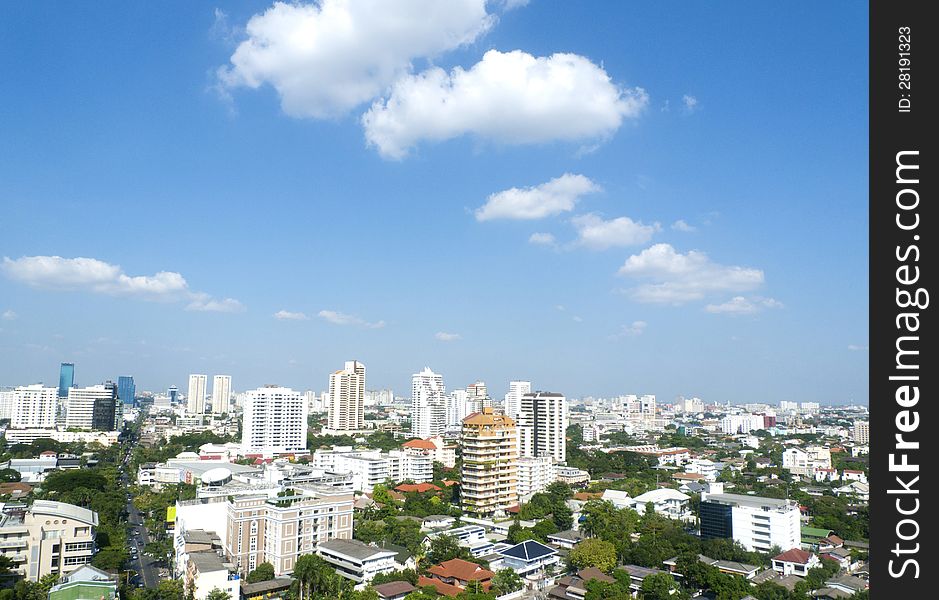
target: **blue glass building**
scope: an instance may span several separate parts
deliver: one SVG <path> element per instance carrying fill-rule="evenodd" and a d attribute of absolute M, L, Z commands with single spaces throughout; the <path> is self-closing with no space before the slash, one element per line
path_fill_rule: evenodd
<path fill-rule="evenodd" d="M 74 363 L 61 363 L 58 392 L 58 398 L 66 398 L 68 395 L 68 390 L 74 386 Z"/>
<path fill-rule="evenodd" d="M 130 405 L 134 404 L 135 394 L 135 384 L 132 376 L 120 376 L 118 379 L 117 390 L 118 398 L 126 405 Z"/>

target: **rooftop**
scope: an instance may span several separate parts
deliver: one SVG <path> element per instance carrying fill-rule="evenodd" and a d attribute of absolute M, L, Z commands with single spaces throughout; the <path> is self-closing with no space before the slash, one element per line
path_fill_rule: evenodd
<path fill-rule="evenodd" d="M 337 539 L 333 539 L 319 543 L 318 547 L 334 553 L 342 554 L 360 560 L 365 560 L 380 555 L 395 555 L 397 551 L 391 550 L 386 550 L 366 544 L 357 540 Z"/>

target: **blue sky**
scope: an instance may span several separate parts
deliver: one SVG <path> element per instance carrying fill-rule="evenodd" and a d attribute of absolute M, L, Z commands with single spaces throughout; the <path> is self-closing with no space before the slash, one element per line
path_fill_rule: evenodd
<path fill-rule="evenodd" d="M 860 2 L 786 4 L 649 2 L 490 2 L 463 0 L 439 12 L 410 0 L 391 15 L 354 1 L 331 0 L 324 5 L 164 3 L 8 4 L 0 6 L 0 356 L 0 386 L 56 380 L 59 361 L 74 361 L 80 385 L 131 373 L 142 390 L 184 384 L 189 372 L 232 374 L 236 390 L 273 383 L 323 390 L 329 372 L 353 357 L 366 363 L 370 387 L 406 392 L 412 374 L 428 364 L 454 389 L 483 378 L 498 398 L 515 377 L 573 396 L 654 393 L 667 402 L 679 394 L 723 402 L 799 400 L 842 403 L 868 401 L 867 8 Z"/>

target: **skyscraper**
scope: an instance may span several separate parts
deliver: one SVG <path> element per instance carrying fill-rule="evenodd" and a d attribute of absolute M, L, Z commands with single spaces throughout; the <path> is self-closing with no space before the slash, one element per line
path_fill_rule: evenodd
<path fill-rule="evenodd" d="M 559 463 L 566 462 L 566 431 L 569 419 L 566 398 L 561 394 L 557 393 L 536 391 L 522 395 L 517 423 L 521 456 L 537 457 L 549 456 Z"/>
<path fill-rule="evenodd" d="M 364 364 L 354 360 L 345 362 L 344 369 L 336 371 L 329 376 L 329 389 L 328 418 L 327 425 L 328 429 L 336 431 L 352 431 L 364 429 L 364 405 L 366 378 L 366 370 Z"/>
<path fill-rule="evenodd" d="M 269 456 L 307 451 L 307 425 L 308 405 L 303 393 L 288 388 L 276 386 L 266 386 L 245 393 L 242 439 L 243 450 L 246 454 Z"/>
<path fill-rule="evenodd" d="M 74 428 L 84 430 L 112 431 L 117 429 L 118 406 L 118 386 L 112 382 L 81 388 L 70 388 L 68 395 L 65 424 L 66 428 Z"/>
<path fill-rule="evenodd" d="M 61 363 L 60 370 L 58 393 L 58 398 L 66 398 L 68 395 L 68 389 L 74 386 L 74 363 Z"/>
<path fill-rule="evenodd" d="M 489 397 L 485 382 L 477 380 L 476 382 L 467 386 L 466 390 L 468 398 L 470 412 L 477 412 L 481 411 L 483 407 L 492 407 L 490 395 Z"/>
<path fill-rule="evenodd" d="M 187 411 L 192 414 L 205 414 L 206 375 L 202 374 L 190 374 L 189 379 L 187 402 L 188 402 Z"/>
<path fill-rule="evenodd" d="M 130 405 L 134 404 L 135 396 L 135 383 L 132 376 L 119 376 L 117 387 L 118 398 L 126 405 Z"/>
<path fill-rule="evenodd" d="M 521 409 L 521 402 L 522 396 L 531 392 L 531 381 L 511 381 L 509 384 L 509 391 L 504 398 L 504 408 L 505 414 L 511 418 L 516 419 Z"/>
<path fill-rule="evenodd" d="M 167 391 L 167 395 L 171 404 L 174 405 L 178 402 L 178 387 L 174 385 L 169 387 Z"/>
<path fill-rule="evenodd" d="M 463 420 L 461 438 L 463 453 L 461 498 L 464 511 L 479 516 L 488 516 L 502 514 L 509 508 L 518 504 L 517 476 L 518 450 L 517 432 L 514 421 L 504 415 L 494 413 L 492 407 L 484 407 L 481 412 L 471 414 Z"/>
<path fill-rule="evenodd" d="M 211 408 L 212 412 L 219 413 L 228 413 L 231 394 L 231 376 L 225 375 L 214 375 L 213 382 Z"/>
<path fill-rule="evenodd" d="M 412 435 L 423 438 L 441 434 L 446 428 L 446 405 L 445 390 L 442 375 L 433 372 L 428 366 L 420 372 L 412 375 L 411 417 L 412 429 Z"/>
<path fill-rule="evenodd" d="M 14 388 L 14 400 L 12 408 L 11 427 L 20 429 L 35 428 L 50 428 L 55 426 L 58 406 L 57 393 L 57 387 L 44 387 L 40 384 L 25 386 Z"/>

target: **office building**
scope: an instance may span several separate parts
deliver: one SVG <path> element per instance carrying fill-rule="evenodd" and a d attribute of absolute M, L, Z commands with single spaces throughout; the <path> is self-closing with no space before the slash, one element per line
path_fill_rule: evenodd
<path fill-rule="evenodd" d="M 412 375 L 411 416 L 412 429 L 411 434 L 416 437 L 424 438 L 442 434 L 446 427 L 446 405 L 445 390 L 442 375 L 433 372 L 428 366 L 420 372 Z"/>
<path fill-rule="evenodd" d="M 284 387 L 268 386 L 246 392 L 242 429 L 242 450 L 247 455 L 272 456 L 306 453 L 308 405 L 302 393 Z"/>
<path fill-rule="evenodd" d="M 45 387 L 41 384 L 30 385 L 18 387 L 13 390 L 14 401 L 11 412 L 11 427 L 15 429 L 46 428 L 51 428 L 55 426 L 58 409 L 57 388 L 51 387 Z"/>
<path fill-rule="evenodd" d="M 211 412 L 220 414 L 228 412 L 231 395 L 231 376 L 227 375 L 215 375 L 213 378 L 213 384 L 211 398 Z"/>
<path fill-rule="evenodd" d="M 90 431 L 113 431 L 119 429 L 122 421 L 122 412 L 119 408 L 118 390 L 117 385 L 111 382 L 82 388 L 73 387 L 69 390 L 66 402 L 65 425 L 66 429 L 76 429 Z"/>
<path fill-rule="evenodd" d="M 120 401 L 126 405 L 133 405 L 135 400 L 135 391 L 136 391 L 134 379 L 132 376 L 119 376 L 117 386 L 117 394 Z"/>
<path fill-rule="evenodd" d="M 532 457 L 548 456 L 558 463 L 564 463 L 566 459 L 566 432 L 569 422 L 567 399 L 559 393 L 537 391 L 522 395 L 520 410 L 517 421 L 520 449 L 520 455 Z"/>
<path fill-rule="evenodd" d="M 205 408 L 206 386 L 207 377 L 203 374 L 190 374 L 189 379 L 187 399 L 188 404 L 187 411 L 192 414 L 205 414 Z"/>
<path fill-rule="evenodd" d="M 68 389 L 74 386 L 74 363 L 61 363 L 60 368 L 58 395 L 59 398 L 66 398 L 68 393 Z"/>
<path fill-rule="evenodd" d="M 354 431 L 364 429 L 364 407 L 366 376 L 366 368 L 361 362 L 354 360 L 345 362 L 344 369 L 333 372 L 329 379 L 329 394 L 327 428 L 332 431 Z"/>
<path fill-rule="evenodd" d="M 723 538 L 733 539 L 750 551 L 768 552 L 774 545 L 780 548 L 801 548 L 800 512 L 798 503 L 790 500 L 731 494 L 712 494 L 704 491 L 701 495 L 700 512 L 701 535 L 702 539 Z"/>
<path fill-rule="evenodd" d="M 29 581 L 36 582 L 48 574 L 62 576 L 90 562 L 95 550 L 95 536 L 98 525 L 98 515 L 94 511 L 74 505 L 48 500 L 36 500 L 30 507 L 21 512 L 4 513 L 0 518 L 0 540 L 4 541 L 0 549 L 0 556 L 8 556 L 16 565 L 13 569 Z"/>
<path fill-rule="evenodd" d="M 174 385 L 169 387 L 167 391 L 167 396 L 171 405 L 177 404 L 179 400 L 178 387 Z"/>
<path fill-rule="evenodd" d="M 869 421 L 864 421 L 858 420 L 854 422 L 853 431 L 853 439 L 856 444 L 869 445 Z"/>
<path fill-rule="evenodd" d="M 463 452 L 462 481 L 462 503 L 464 511 L 479 516 L 501 515 L 509 508 L 518 504 L 517 474 L 518 452 L 518 436 L 515 423 L 511 418 L 495 413 L 491 407 L 484 407 L 481 412 L 474 413 L 464 419 L 461 436 Z"/>
<path fill-rule="evenodd" d="M 521 410 L 521 401 L 523 396 L 531 392 L 531 381 L 511 381 L 509 384 L 509 391 L 504 397 L 504 408 L 506 416 L 516 420 Z"/>

